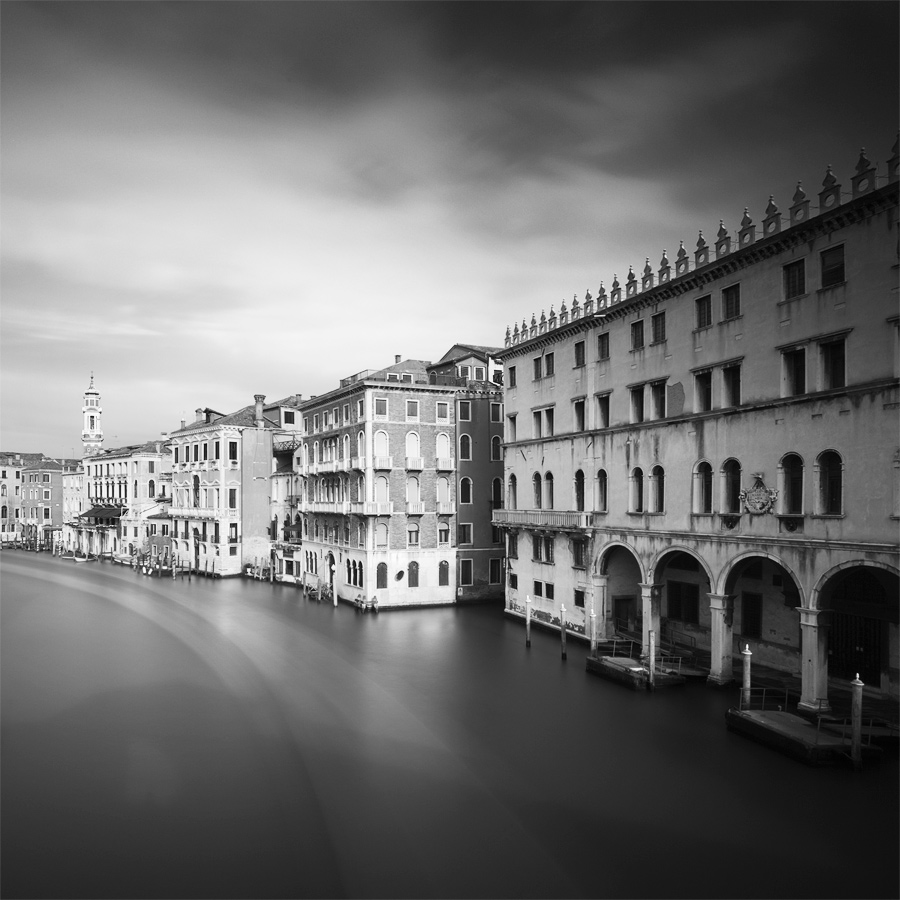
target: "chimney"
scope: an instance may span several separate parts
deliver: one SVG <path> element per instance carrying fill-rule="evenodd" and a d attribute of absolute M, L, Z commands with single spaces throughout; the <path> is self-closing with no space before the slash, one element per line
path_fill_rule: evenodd
<path fill-rule="evenodd" d="M 395 355 L 395 365 L 398 364 L 400 364 L 401 360 L 401 355 Z"/>
<path fill-rule="evenodd" d="M 186 421 L 184 417 L 180 420 L 180 428 L 183 429 L 186 427 Z"/>
<path fill-rule="evenodd" d="M 263 427 L 263 404 L 266 396 L 262 394 L 254 394 L 255 406 L 255 418 L 257 427 Z"/>
<path fill-rule="evenodd" d="M 195 410 L 196 418 L 197 423 L 203 422 L 204 418 L 204 412 L 202 408 L 198 408 Z"/>

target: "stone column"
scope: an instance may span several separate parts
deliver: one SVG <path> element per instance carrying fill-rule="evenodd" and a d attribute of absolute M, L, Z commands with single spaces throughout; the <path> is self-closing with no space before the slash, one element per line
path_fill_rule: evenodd
<path fill-rule="evenodd" d="M 613 616 L 607 588 L 608 576 L 596 574 L 593 577 L 594 611 L 596 615 L 597 639 L 601 640 L 609 638 L 614 631 Z"/>
<path fill-rule="evenodd" d="M 660 599 L 662 584 L 642 584 L 638 585 L 641 591 L 642 613 L 643 617 L 642 638 L 642 653 L 645 655 L 649 654 L 649 634 L 652 630 L 658 637 L 660 633 Z"/>
<path fill-rule="evenodd" d="M 711 618 L 711 657 L 709 682 L 718 685 L 725 685 L 733 682 L 733 613 L 734 595 L 708 593 Z"/>
<path fill-rule="evenodd" d="M 827 680 L 828 676 L 827 638 L 828 634 L 827 623 L 822 615 L 826 611 L 817 609 L 798 607 L 800 615 L 801 637 L 801 699 L 797 707 L 812 711 L 829 711 Z"/>

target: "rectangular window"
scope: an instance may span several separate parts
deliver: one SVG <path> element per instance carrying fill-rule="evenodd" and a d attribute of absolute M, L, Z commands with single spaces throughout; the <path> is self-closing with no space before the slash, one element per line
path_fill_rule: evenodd
<path fill-rule="evenodd" d="M 229 461 L 237 461 L 238 457 L 238 441 L 229 441 L 228 445 Z"/>
<path fill-rule="evenodd" d="M 473 561 L 470 559 L 460 559 L 460 585 L 465 586 L 471 586 L 473 583 Z"/>
<path fill-rule="evenodd" d="M 472 523 L 459 523 L 458 528 L 458 542 L 460 545 L 467 544 L 472 544 Z"/>
<path fill-rule="evenodd" d="M 631 423 L 639 423 L 643 422 L 645 417 L 644 408 L 644 385 L 630 389 L 631 409 Z"/>
<path fill-rule="evenodd" d="M 550 408 L 550 409 L 545 410 L 545 434 L 548 438 L 554 435 L 554 409 Z"/>
<path fill-rule="evenodd" d="M 796 396 L 806 393 L 806 352 L 804 347 L 791 350 L 784 351 L 782 356 L 783 362 L 783 372 L 785 396 Z"/>
<path fill-rule="evenodd" d="M 489 584 L 500 584 L 502 579 L 502 560 L 498 558 L 493 558 L 489 560 Z"/>
<path fill-rule="evenodd" d="M 308 434 L 309 432 L 309 418 L 304 416 L 303 421 L 303 428 L 304 432 Z"/>
<path fill-rule="evenodd" d="M 822 383 L 823 389 L 835 389 L 845 387 L 846 383 L 845 339 L 841 339 L 820 344 L 820 351 L 822 363 Z"/>
<path fill-rule="evenodd" d="M 805 278 L 805 260 L 801 259 L 784 266 L 783 269 L 783 293 L 784 299 L 791 299 L 801 296 L 806 293 Z"/>
<path fill-rule="evenodd" d="M 653 413 L 655 419 L 666 418 L 666 382 L 660 381 L 651 384 L 650 388 Z"/>
<path fill-rule="evenodd" d="M 666 341 L 666 321 L 665 312 L 651 316 L 651 337 L 652 343 L 660 343 Z"/>
<path fill-rule="evenodd" d="M 362 421 L 365 416 L 365 403 L 364 398 L 357 399 L 357 417 L 358 421 Z"/>
<path fill-rule="evenodd" d="M 823 251 L 820 255 L 821 269 L 821 287 L 826 288 L 843 283 L 845 279 L 844 248 L 843 245 Z"/>
<path fill-rule="evenodd" d="M 544 583 L 544 590 L 546 599 L 550 600 L 554 599 L 555 594 L 554 585 L 551 583 Z"/>
<path fill-rule="evenodd" d="M 468 380 L 470 377 L 471 370 L 469 365 L 462 365 L 458 367 L 458 377 Z"/>
<path fill-rule="evenodd" d="M 545 536 L 543 539 L 543 553 L 542 562 L 549 564 L 554 564 L 554 551 L 555 539 L 551 536 Z"/>
<path fill-rule="evenodd" d="M 289 411 L 285 410 L 283 414 L 283 420 L 285 425 L 293 425 L 295 422 L 295 414 L 293 411 Z"/>
<path fill-rule="evenodd" d="M 51 491 L 49 490 L 43 490 L 43 499 L 48 502 L 51 498 Z"/>
<path fill-rule="evenodd" d="M 229 543 L 237 543 L 238 539 L 238 527 L 237 523 L 229 523 Z"/>
<path fill-rule="evenodd" d="M 585 430 L 585 400 L 578 400 L 574 402 L 574 425 L 575 431 L 580 432 Z"/>
<path fill-rule="evenodd" d="M 471 421 L 471 401 L 459 401 L 458 414 L 458 421 Z"/>
<path fill-rule="evenodd" d="M 762 594 L 742 592 L 741 597 L 741 636 L 756 639 L 762 639 Z"/>
<path fill-rule="evenodd" d="M 537 439 L 542 437 L 542 415 L 541 411 L 535 411 L 533 414 L 533 438 Z"/>
<path fill-rule="evenodd" d="M 208 461 L 208 453 L 209 447 L 208 442 L 204 442 L 202 446 L 203 448 L 202 453 L 202 457 L 204 461 Z M 153 474 L 153 463 L 152 460 L 149 464 L 149 472 Z"/>
<path fill-rule="evenodd" d="M 706 295 L 695 300 L 695 315 L 696 329 L 703 329 L 711 326 L 712 322 L 711 295 Z"/>
<path fill-rule="evenodd" d="M 584 608 L 585 604 L 585 591 L 578 589 L 574 589 L 574 604 L 576 608 Z"/>
<path fill-rule="evenodd" d="M 605 394 L 597 397 L 598 411 L 598 427 L 603 428 L 608 428 L 610 423 L 610 394 Z"/>
<path fill-rule="evenodd" d="M 512 388 L 516 387 L 516 366 L 510 366 L 507 371 L 508 373 L 508 387 Z"/>
<path fill-rule="evenodd" d="M 228 509 L 237 509 L 237 488 L 228 488 Z"/>
<path fill-rule="evenodd" d="M 511 533 L 508 535 L 507 548 L 507 556 L 512 559 L 518 558 L 518 533 Z"/>
<path fill-rule="evenodd" d="M 374 405 L 376 419 L 387 419 L 388 413 L 388 402 L 387 398 L 375 398 Z"/>
<path fill-rule="evenodd" d="M 542 362 L 541 357 L 537 357 L 533 359 L 533 374 L 534 380 L 540 380 L 542 377 Z"/>
<path fill-rule="evenodd" d="M 343 423 L 346 424 L 350 422 L 350 403 L 344 404 L 343 409 Z"/>
<path fill-rule="evenodd" d="M 740 317 L 741 313 L 740 302 L 740 285 L 736 284 L 723 289 L 722 294 L 722 316 L 723 320 L 729 320 Z"/>
<path fill-rule="evenodd" d="M 490 405 L 490 422 L 498 423 L 502 421 L 502 404 L 498 402 L 492 402 Z"/>
<path fill-rule="evenodd" d="M 712 408 L 712 370 L 706 370 L 695 374 L 694 378 L 695 398 L 695 411 L 699 412 L 704 411 L 710 411 Z"/>
<path fill-rule="evenodd" d="M 533 552 L 533 561 L 541 561 L 542 557 L 542 537 L 536 534 L 532 536 Z"/>
<path fill-rule="evenodd" d="M 418 421 L 419 415 L 419 402 L 415 400 L 406 400 L 406 421 Z"/>
<path fill-rule="evenodd" d="M 199 461 L 199 444 L 194 443 L 193 448 L 193 461 Z M 135 463 L 135 471 L 137 471 L 137 463 Z M 108 466 L 107 468 L 107 475 L 109 475 Z"/>
<path fill-rule="evenodd" d="M 599 360 L 608 360 L 610 357 L 610 349 L 609 332 L 603 332 L 598 335 L 598 356 Z"/>
<path fill-rule="evenodd" d="M 666 586 L 667 594 L 668 612 L 667 617 L 671 620 L 679 621 L 690 624 L 699 624 L 699 586 L 695 584 L 668 581 Z"/>
<path fill-rule="evenodd" d="M 547 353 L 544 358 L 544 371 L 545 377 L 552 377 L 555 373 L 555 360 L 554 353 Z"/>
<path fill-rule="evenodd" d="M 585 341 L 579 341 L 574 344 L 575 362 L 575 367 L 584 367 L 585 363 Z"/>
<path fill-rule="evenodd" d="M 439 401 L 436 405 L 436 419 L 439 421 L 449 421 L 449 402 Z"/>
<path fill-rule="evenodd" d="M 502 543 L 502 532 L 500 528 L 496 526 L 492 525 L 491 528 L 491 538 L 492 544 L 498 544 Z"/>
<path fill-rule="evenodd" d="M 573 566 L 577 568 L 585 568 L 585 563 L 587 556 L 586 541 L 579 539 L 575 539 L 572 544 L 573 556 Z"/>
<path fill-rule="evenodd" d="M 518 576 L 514 573 L 509 573 L 509 588 L 516 590 L 518 589 Z"/>
<path fill-rule="evenodd" d="M 724 406 L 736 406 L 741 404 L 741 365 L 731 365 L 722 368 L 724 399 Z"/>
<path fill-rule="evenodd" d="M 543 597 L 543 583 L 539 581 L 535 580 L 533 583 L 533 593 L 535 597 Z"/>
<path fill-rule="evenodd" d="M 318 432 L 320 428 L 320 418 L 319 414 L 315 414 L 313 418 L 313 426 L 314 432 Z"/>
<path fill-rule="evenodd" d="M 220 443 L 217 439 L 214 443 L 214 460 L 220 460 Z"/>
<path fill-rule="evenodd" d="M 485 367 L 481 366 L 473 366 L 474 380 L 477 381 L 485 381 Z"/>
<path fill-rule="evenodd" d="M 644 325 L 643 320 L 631 323 L 631 347 L 632 351 L 642 349 L 644 346 Z"/>
<path fill-rule="evenodd" d="M 507 442 L 515 442 L 517 438 L 516 435 L 516 424 L 517 416 L 514 414 L 507 417 Z"/>
<path fill-rule="evenodd" d="M 51 518 L 51 510 L 48 508 L 44 508 L 43 511 L 43 517 L 45 520 Z"/>

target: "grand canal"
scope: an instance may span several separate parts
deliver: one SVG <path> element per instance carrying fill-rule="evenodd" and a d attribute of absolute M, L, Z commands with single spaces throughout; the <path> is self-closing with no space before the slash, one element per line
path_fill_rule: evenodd
<path fill-rule="evenodd" d="M 2 896 L 111 897 L 873 897 L 898 895 L 898 768 L 894 757 L 862 771 L 810 769 L 726 731 L 722 715 L 736 695 L 693 685 L 666 693 L 634 693 L 585 674 L 583 646 L 570 640 L 565 663 L 556 637 L 536 631 L 529 651 L 521 628 L 493 608 L 439 609 L 366 615 L 305 601 L 295 588 L 248 581 L 163 581 L 107 564 L 78 565 L 44 555 L 6 551 L 2 555 Z"/>

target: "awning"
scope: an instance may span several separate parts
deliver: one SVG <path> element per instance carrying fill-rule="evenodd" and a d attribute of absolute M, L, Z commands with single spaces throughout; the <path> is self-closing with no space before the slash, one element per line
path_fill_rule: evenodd
<path fill-rule="evenodd" d="M 124 514 L 124 509 L 119 507 L 105 507 L 97 506 L 82 514 L 78 518 L 99 518 L 112 519 L 119 518 Z"/>

